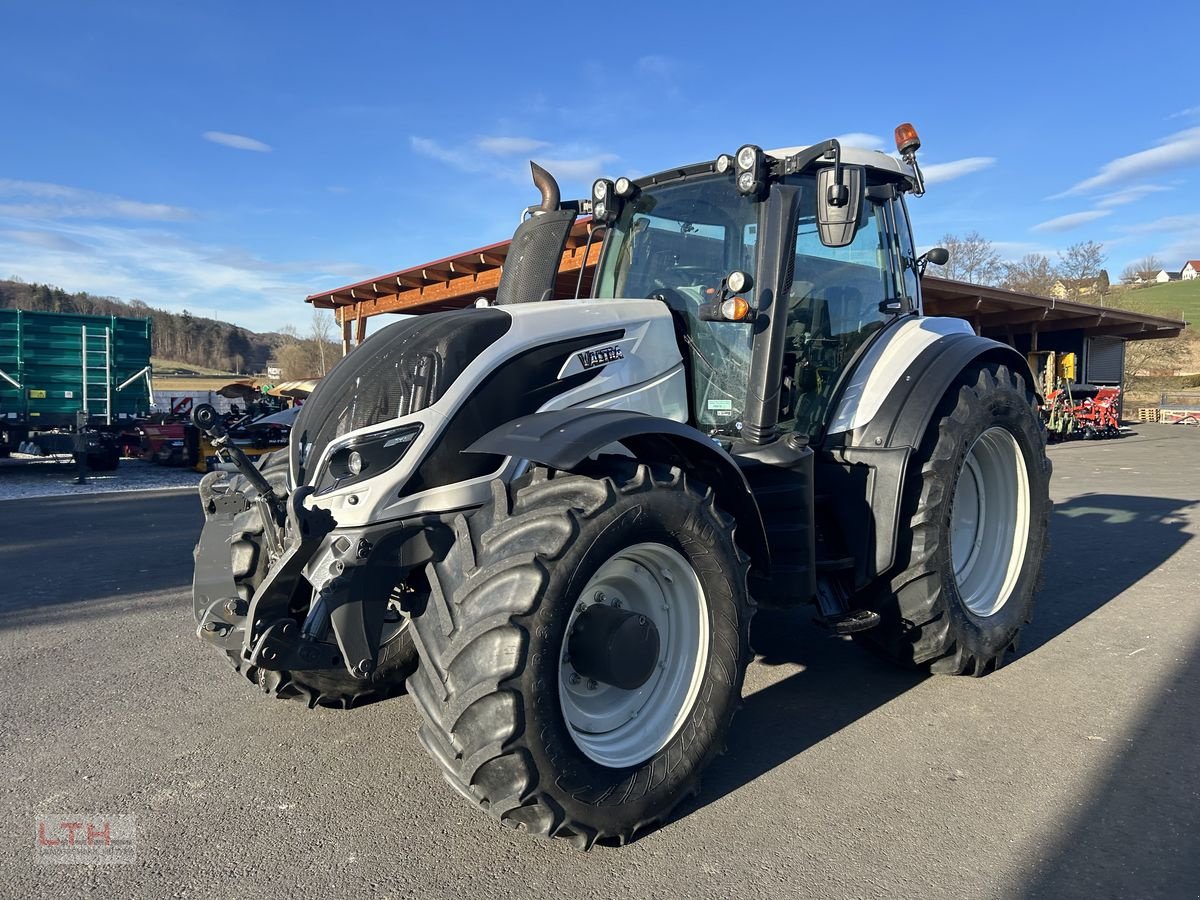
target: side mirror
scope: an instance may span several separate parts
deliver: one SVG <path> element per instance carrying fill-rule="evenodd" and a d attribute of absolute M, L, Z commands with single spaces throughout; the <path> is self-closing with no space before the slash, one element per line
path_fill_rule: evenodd
<path fill-rule="evenodd" d="M 840 169 L 841 177 L 840 182 L 835 181 L 836 165 L 818 170 L 817 187 L 817 221 L 820 238 L 824 245 L 830 247 L 843 247 L 852 243 L 856 232 L 864 195 L 864 172 L 860 166 L 841 165 Z"/>
<path fill-rule="evenodd" d="M 949 251 L 945 248 L 937 247 L 930 250 L 918 257 L 917 264 L 919 275 L 923 276 L 925 272 L 927 265 L 931 264 L 939 266 L 943 266 L 948 263 L 950 256 Z"/>

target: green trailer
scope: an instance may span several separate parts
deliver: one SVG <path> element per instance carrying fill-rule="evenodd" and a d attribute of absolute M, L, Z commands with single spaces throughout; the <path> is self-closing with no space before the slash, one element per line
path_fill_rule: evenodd
<path fill-rule="evenodd" d="M 35 446 L 47 452 L 59 452 L 68 442 L 63 438 L 83 421 L 97 435 L 115 435 L 149 413 L 153 394 L 150 377 L 151 325 L 150 319 L 0 309 L 0 454 L 7 455 L 23 445 Z"/>

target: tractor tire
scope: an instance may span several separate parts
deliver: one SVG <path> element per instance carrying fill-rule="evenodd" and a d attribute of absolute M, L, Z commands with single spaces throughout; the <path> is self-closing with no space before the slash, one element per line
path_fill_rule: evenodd
<path fill-rule="evenodd" d="M 277 680 L 264 671 L 247 673 L 264 690 L 278 698 L 299 700 L 311 707 L 352 708 L 405 693 L 407 677 L 416 669 L 417 659 L 408 624 L 397 612 L 391 633 L 381 642 L 377 667 L 368 680 L 356 678 L 344 670 L 282 673 L 283 677 Z M 251 508 L 235 516 L 230 541 L 235 586 L 244 600 L 250 600 L 267 574 L 266 556 L 261 547 L 263 524 L 257 509 Z M 256 465 L 273 487 L 286 488 L 289 460 L 287 449 L 262 455 Z M 238 489 L 251 498 L 258 493 L 241 474 L 230 477 L 231 489 Z M 231 656 L 231 661 L 238 670 L 244 661 Z"/>
<path fill-rule="evenodd" d="M 911 667 L 924 667 L 936 674 L 983 676 L 1005 664 L 1016 651 L 1020 630 L 1031 618 L 1048 538 L 1050 464 L 1045 451 L 1045 432 L 1036 408 L 1036 398 L 1023 379 L 1001 364 L 969 368 L 947 393 L 933 417 L 907 476 L 902 500 L 895 571 L 868 593 L 868 606 L 881 614 L 881 624 L 856 636 L 890 660 Z"/>
<path fill-rule="evenodd" d="M 720 751 L 737 707 L 749 655 L 749 624 L 753 609 L 746 583 L 749 560 L 734 542 L 734 520 L 716 505 L 713 491 L 675 469 L 620 462 L 597 467 L 596 477 L 537 469 L 510 485 L 494 481 L 492 502 L 455 522 L 455 542 L 444 561 L 429 566 L 430 600 L 412 619 L 421 664 L 409 685 L 423 717 L 420 739 L 457 792 L 510 828 L 589 849 L 596 840 L 624 843 L 640 831 L 663 821 L 681 800 L 698 791 L 699 774 Z M 644 681 L 629 688 L 576 673 L 577 637 L 596 618 L 628 617 L 662 635 L 662 644 L 606 643 L 601 655 L 611 663 L 644 653 Z"/>

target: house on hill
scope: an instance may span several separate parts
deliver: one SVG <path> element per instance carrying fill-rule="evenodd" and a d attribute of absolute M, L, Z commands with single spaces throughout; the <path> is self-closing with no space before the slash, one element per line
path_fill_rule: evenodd
<path fill-rule="evenodd" d="M 1103 271 L 1096 277 L 1076 279 L 1064 278 L 1056 279 L 1048 292 L 1049 296 L 1059 299 L 1072 299 L 1080 297 L 1107 293 L 1110 286 L 1107 272 Z"/>
<path fill-rule="evenodd" d="M 1190 260 L 1186 262 L 1181 271 L 1181 280 L 1193 280 L 1200 277 L 1200 260 Z"/>
<path fill-rule="evenodd" d="M 1181 272 L 1174 272 L 1164 269 L 1159 271 L 1155 278 L 1155 282 L 1161 284 L 1181 280 Z"/>

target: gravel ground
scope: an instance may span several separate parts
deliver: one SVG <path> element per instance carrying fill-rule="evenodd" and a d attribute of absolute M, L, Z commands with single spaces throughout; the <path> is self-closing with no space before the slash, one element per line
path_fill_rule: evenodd
<path fill-rule="evenodd" d="M 56 496 L 153 490 L 194 488 L 202 478 L 201 474 L 189 468 L 173 468 L 133 459 L 122 459 L 117 470 L 110 472 L 90 472 L 86 485 L 76 485 L 75 480 L 76 470 L 72 458 L 68 456 L 46 458 L 15 454 L 9 459 L 0 459 L 0 501 Z"/>
<path fill-rule="evenodd" d="M 0 727 L 0 897 L 244 898 L 249 897 L 586 898 L 1053 898 L 1196 897 L 1200 889 L 1200 604 L 1196 603 L 1200 555 L 1200 430 L 1145 425 L 1135 438 L 1052 447 L 1054 513 L 1044 587 L 1017 661 L 986 679 L 927 677 L 895 668 L 811 625 L 808 614 L 759 618 L 743 709 L 700 794 L 666 824 L 621 850 L 601 846 L 588 854 L 507 831 L 467 805 L 440 777 L 416 739 L 417 711 L 407 697 L 343 713 L 264 698 L 196 639 L 188 585 L 201 512 L 196 499 L 177 492 L 62 497 L 0 505 L 0 681 L 7 689 Z M 33 861 L 37 816 L 56 822 L 71 814 L 136 815 L 137 861 L 116 866 L 44 865 Z"/>

